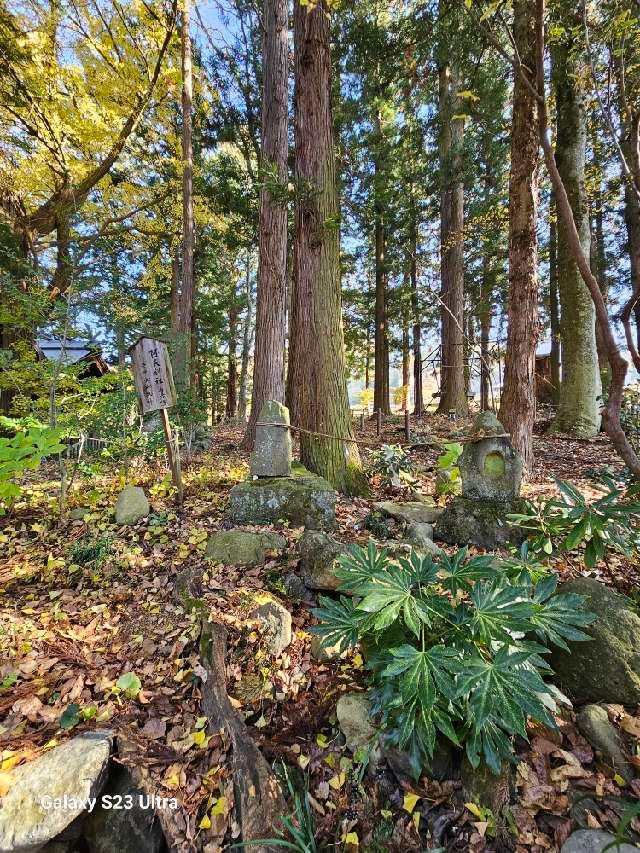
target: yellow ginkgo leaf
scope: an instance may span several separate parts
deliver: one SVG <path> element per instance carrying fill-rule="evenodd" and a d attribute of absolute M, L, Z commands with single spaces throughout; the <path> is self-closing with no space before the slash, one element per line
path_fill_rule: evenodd
<path fill-rule="evenodd" d="M 12 774 L 8 772 L 0 772 L 0 797 L 4 797 L 8 792 L 12 786 L 15 780 Z"/>
<path fill-rule="evenodd" d="M 211 815 L 221 815 L 225 814 L 226 806 L 226 797 L 222 796 L 217 799 L 211 810 Z"/>
<path fill-rule="evenodd" d="M 345 844 L 359 845 L 359 838 L 356 832 L 349 832 L 344 836 L 344 840 Z"/>
<path fill-rule="evenodd" d="M 208 815 L 206 814 L 205 814 L 199 824 L 199 828 L 202 829 L 210 829 L 211 827 L 211 821 Z"/>
<path fill-rule="evenodd" d="M 403 804 L 403 808 L 410 814 L 413 812 L 417 803 L 421 798 L 419 795 L 412 793 L 406 793 L 404 797 Z"/>

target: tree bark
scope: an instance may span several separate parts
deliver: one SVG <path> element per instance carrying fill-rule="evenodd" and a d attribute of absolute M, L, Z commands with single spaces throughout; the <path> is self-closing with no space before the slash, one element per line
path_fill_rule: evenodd
<path fill-rule="evenodd" d="M 285 402 L 284 362 L 286 320 L 287 230 L 287 208 L 286 197 L 288 142 L 288 0 L 264 0 L 262 125 L 261 171 L 266 184 L 260 191 L 259 252 L 253 384 L 251 410 L 244 441 L 245 448 L 253 446 L 255 435 L 255 425 L 264 402 L 269 399 Z"/>
<path fill-rule="evenodd" d="M 439 118 L 440 130 L 439 149 L 441 180 L 441 227 L 441 393 L 438 412 L 446 414 L 452 410 L 461 415 L 468 411 L 464 374 L 464 335 L 463 331 L 464 285 L 463 235 L 464 219 L 464 190 L 462 178 L 462 151 L 464 128 L 464 119 L 456 116 L 462 111 L 457 94 L 459 82 L 458 70 L 445 64 L 439 71 Z"/>
<path fill-rule="evenodd" d="M 410 371 L 410 351 L 409 318 L 410 300 L 408 259 L 405 259 L 405 265 L 402 298 L 402 410 L 407 411 L 409 403 Z"/>
<path fill-rule="evenodd" d="M 413 371 L 414 393 L 414 415 L 419 418 L 424 414 L 425 410 L 423 392 L 423 372 L 421 342 L 422 329 L 419 296 L 417 282 L 417 216 L 414 205 L 411 213 L 410 234 L 410 283 L 412 326 Z"/>
<path fill-rule="evenodd" d="M 557 253 L 558 283 L 561 308 L 562 374 L 559 403 L 553 429 L 583 438 L 596 436 L 600 428 L 599 398 L 600 394 L 600 381 L 596 342 L 594 305 L 569 245 L 566 222 L 560 216 L 558 224 Z M 563 33 L 555 42 L 552 49 L 552 76 L 556 97 L 557 123 L 555 162 L 570 204 L 583 255 L 590 258 L 590 228 L 588 202 L 585 187 L 586 128 L 585 94 L 579 78 L 585 62 L 574 34 L 581 25 L 577 7 L 569 0 L 562 0 L 558 7 Z"/>
<path fill-rule="evenodd" d="M 295 120 L 294 124 L 296 183 L 298 190 L 295 217 L 295 271 L 291 310 L 288 386 L 288 398 L 294 402 L 295 423 L 304 428 L 333 435 L 335 439 L 303 434 L 300 440 L 302 462 L 312 470 L 327 478 L 335 488 L 351 493 L 363 490 L 364 484 L 357 445 L 345 440 L 353 437 L 347 390 L 341 310 L 338 213 L 331 101 L 331 71 L 329 10 L 324 0 L 312 6 L 302 5 L 301 0 L 294 0 L 295 83 Z"/>
<path fill-rule="evenodd" d="M 246 265 L 245 290 L 245 298 L 246 302 L 245 313 L 243 324 L 243 338 L 238 402 L 238 418 L 240 422 L 245 422 L 247 413 L 247 396 L 248 372 L 252 339 L 252 334 L 253 324 L 252 320 L 253 314 L 253 305 L 250 270 L 250 257 L 248 254 Z"/>
<path fill-rule="evenodd" d="M 381 411 L 386 414 L 390 413 L 390 401 L 386 381 L 387 310 L 386 305 L 386 296 L 387 282 L 385 250 L 386 246 L 383 202 L 381 185 L 382 177 L 382 171 L 379 161 L 378 151 L 374 158 L 374 232 L 375 254 L 375 321 L 374 344 L 374 411 Z"/>
<path fill-rule="evenodd" d="M 190 0 L 183 0 L 181 30 L 182 98 L 182 195 L 183 211 L 182 234 L 182 271 L 181 288 L 176 329 L 176 383 L 183 391 L 188 389 L 190 381 L 191 335 L 194 294 L 194 263 L 193 176 L 192 121 L 192 67 L 190 25 Z"/>
<path fill-rule="evenodd" d="M 551 382 L 553 387 L 553 401 L 557 404 L 559 397 L 559 392 L 561 380 L 561 344 L 560 313 L 558 291 L 557 266 L 557 220 L 555 200 L 552 192 L 551 197 L 550 208 L 549 269 L 549 297 L 550 331 L 551 338 L 550 353 Z"/>
<path fill-rule="evenodd" d="M 491 257 L 486 250 L 483 257 L 481 303 L 479 315 L 480 327 L 480 355 L 481 359 L 480 370 L 480 406 L 481 412 L 490 409 L 492 404 L 491 393 L 490 363 L 489 348 L 493 308 L 492 302 L 493 296 L 493 278 L 491 270 Z"/>
<path fill-rule="evenodd" d="M 237 400 L 237 327 L 239 312 L 239 306 L 237 300 L 236 288 L 234 284 L 231 294 L 231 303 L 229 313 L 228 363 L 227 378 L 227 389 L 225 413 L 227 419 L 232 420 L 236 418 L 238 405 Z"/>
<path fill-rule="evenodd" d="M 537 99 L 520 75 L 516 73 L 514 83 L 509 192 L 509 283 L 508 328 L 504 380 L 499 417 L 511 437 L 512 442 L 530 471 L 533 466 L 533 431 L 536 407 L 535 386 L 535 359 L 538 336 L 537 216 L 538 186 L 537 173 L 539 156 Z M 513 39 L 531 83 L 535 82 L 535 11 L 529 0 L 516 0 L 514 6 Z"/>

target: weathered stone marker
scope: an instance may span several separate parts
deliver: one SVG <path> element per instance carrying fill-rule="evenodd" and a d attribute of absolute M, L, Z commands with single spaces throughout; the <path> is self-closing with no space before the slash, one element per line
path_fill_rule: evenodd
<path fill-rule="evenodd" d="M 519 544 L 524 538 L 521 530 L 508 526 L 506 516 L 517 509 L 520 494 L 523 466 L 522 458 L 513 448 L 509 436 L 493 412 L 484 411 L 475 419 L 472 436 L 466 443 L 458 462 L 461 481 L 461 495 L 452 500 L 436 523 L 435 538 L 451 544 L 474 544 L 480 547 L 491 548 L 508 544 Z"/>
<path fill-rule="evenodd" d="M 290 430 L 277 424 L 290 425 L 289 409 L 277 401 L 269 400 L 264 403 L 261 409 L 256 429 L 254 449 L 250 459 L 250 469 L 252 476 L 261 477 L 287 477 L 291 476 L 292 446 Z"/>
<path fill-rule="evenodd" d="M 523 466 L 522 459 L 512 446 L 509 436 L 505 434 L 504 428 L 492 412 L 484 412 L 479 415 L 474 424 L 476 434 L 482 431 L 482 437 L 471 441 L 466 444 L 458 462 L 461 478 L 462 496 L 474 500 L 487 500 L 511 503 L 519 498 Z"/>

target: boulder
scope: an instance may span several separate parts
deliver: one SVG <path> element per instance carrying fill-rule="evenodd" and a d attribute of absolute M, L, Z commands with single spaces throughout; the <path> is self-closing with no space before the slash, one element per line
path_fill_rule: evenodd
<path fill-rule="evenodd" d="M 463 545 L 472 544 L 489 550 L 510 545 L 519 547 L 526 537 L 523 531 L 518 528 L 509 526 L 506 519 L 507 513 L 516 512 L 521 508 L 517 503 L 511 506 L 497 501 L 471 499 L 460 496 L 451 501 L 437 521 L 434 530 L 434 535 L 437 540 L 450 544 Z"/>
<path fill-rule="evenodd" d="M 232 488 L 230 494 L 230 517 L 235 524 L 268 524 L 279 521 L 287 521 L 293 526 L 303 526 L 312 529 L 331 529 L 335 527 L 335 510 L 336 492 L 327 481 L 313 474 L 302 466 L 293 465 L 291 478 L 261 478 L 240 483 Z"/>
<path fill-rule="evenodd" d="M 281 604 L 275 600 L 265 595 L 261 597 L 260 604 L 250 613 L 250 618 L 258 620 L 267 639 L 269 651 L 273 656 L 278 656 L 288 647 L 292 639 L 292 618 L 290 612 Z"/>
<path fill-rule="evenodd" d="M 585 628 L 585 632 L 593 638 L 587 642 L 569 642 L 570 654 L 554 647 L 549 661 L 555 673 L 555 681 L 575 704 L 605 702 L 633 706 L 640 704 L 640 619 L 631 600 L 591 578 L 582 577 L 563 584 L 559 591 L 563 593 L 575 593 L 585 597 L 585 609 L 595 614 L 597 619 Z"/>
<path fill-rule="evenodd" d="M 306 586 L 312 589 L 330 591 L 336 590 L 340 583 L 334 572 L 338 565 L 338 557 L 349 552 L 349 546 L 340 542 L 326 532 L 307 530 L 300 540 L 298 546 L 301 557 L 300 562 L 300 567 L 302 578 Z"/>
<path fill-rule="evenodd" d="M 286 545 L 286 540 L 280 535 L 273 533 L 256 533 L 236 529 L 225 531 L 219 531 L 211 535 L 208 539 L 205 556 L 223 564 L 237 566 L 253 566 L 265 564 L 266 552 L 271 550 L 282 551 Z"/>
<path fill-rule="evenodd" d="M 602 830 L 586 829 L 580 829 L 570 835 L 566 842 L 562 846 L 561 853 L 602 853 L 609 845 L 613 844 L 613 847 L 609 847 L 610 853 L 637 853 L 638 847 L 627 843 L 615 844 L 616 840 L 614 835 Z"/>
<path fill-rule="evenodd" d="M 370 720 L 370 704 L 368 696 L 364 693 L 352 693 L 341 694 L 336 707 L 336 715 L 340 729 L 345 737 L 347 748 L 354 753 L 361 749 L 369 749 L 377 735 L 377 732 Z"/>
<path fill-rule="evenodd" d="M 432 503 L 425 501 L 397 502 L 387 501 L 383 502 L 378 502 L 373 504 L 373 510 L 402 523 L 409 525 L 416 523 L 433 524 L 442 513 L 442 508 L 436 506 Z"/>
<path fill-rule="evenodd" d="M 405 535 L 405 539 L 415 550 L 424 555 L 438 556 L 443 554 L 443 550 L 434 543 L 433 538 L 433 526 L 426 523 L 416 523 L 408 526 Z"/>
<path fill-rule="evenodd" d="M 150 507 L 149 502 L 142 488 L 135 486 L 127 486 L 120 493 L 118 497 L 115 509 L 115 519 L 117 524 L 122 525 L 132 525 L 149 514 Z"/>
<path fill-rule="evenodd" d="M 254 450 L 250 458 L 250 471 L 253 476 L 262 477 L 287 477 L 291 475 L 292 452 L 292 446 L 290 430 L 276 424 L 290 425 L 289 409 L 277 401 L 269 400 L 262 405 L 258 420 L 260 425 L 256 426 Z M 273 426 L 264 424 L 275 424 Z"/>
<path fill-rule="evenodd" d="M 295 572 L 289 572 L 281 579 L 288 598 L 294 601 L 306 601 L 310 598 L 310 593 L 303 581 Z"/>
<path fill-rule="evenodd" d="M 615 770 L 628 782 L 634 778 L 634 772 L 624 755 L 619 742 L 616 729 L 610 721 L 606 710 L 599 705 L 589 704 L 580 711 L 577 716 L 578 729 L 591 745 L 604 763 Z"/>
<path fill-rule="evenodd" d="M 147 795 L 135 786 L 128 770 L 121 766 L 115 766 L 108 784 L 102 796 L 121 797 L 123 805 L 131 807 L 105 809 L 99 805 L 88 815 L 84 827 L 83 834 L 90 853 L 158 853 L 165 849 L 165 840 L 159 821 L 152 807 L 145 807 L 148 803 Z"/>
<path fill-rule="evenodd" d="M 113 736 L 108 731 L 95 731 L 81 734 L 59 745 L 32 761 L 11 771 L 15 781 L 3 799 L 0 811 L 0 852 L 5 853 L 34 853 L 53 840 L 87 809 L 87 800 L 98 796 L 106 779 Z"/>

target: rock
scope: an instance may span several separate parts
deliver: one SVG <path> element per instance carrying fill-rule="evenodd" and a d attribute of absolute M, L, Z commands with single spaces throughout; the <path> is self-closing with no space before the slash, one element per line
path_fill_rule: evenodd
<path fill-rule="evenodd" d="M 85 518 L 83 517 L 91 511 L 87 508 L 81 507 L 76 507 L 70 511 L 69 516 L 69 520 L 81 520 Z"/>
<path fill-rule="evenodd" d="M 309 599 L 310 593 L 303 581 L 295 572 L 290 572 L 282 578 L 282 582 L 288 597 L 294 601 L 305 601 Z"/>
<path fill-rule="evenodd" d="M 428 523 L 415 523 L 407 526 L 405 533 L 405 540 L 418 550 L 423 550 L 430 554 L 432 547 L 438 550 L 433 541 L 433 525 Z"/>
<path fill-rule="evenodd" d="M 118 497 L 115 509 L 115 519 L 117 524 L 122 525 L 132 525 L 149 514 L 150 507 L 149 502 L 142 488 L 135 486 L 127 486 L 120 493 Z"/>
<path fill-rule="evenodd" d="M 593 638 L 587 642 L 569 642 L 570 654 L 554 647 L 549 661 L 555 672 L 555 681 L 575 704 L 605 702 L 633 706 L 640 703 L 640 619 L 631 600 L 591 578 L 582 577 L 562 585 L 559 593 L 575 593 L 585 597 L 585 609 L 595 614 L 597 618 L 583 630 Z"/>
<path fill-rule="evenodd" d="M 316 660 L 323 663 L 346 657 L 347 652 L 341 652 L 339 643 L 329 646 L 323 646 L 323 637 L 313 633 L 310 646 L 311 656 Z"/>
<path fill-rule="evenodd" d="M 508 437 L 490 437 L 466 443 L 458 462 L 461 480 L 461 493 L 464 498 L 480 501 L 486 500 L 511 504 L 519 498 L 523 467 L 522 457 L 514 450 Z"/>
<path fill-rule="evenodd" d="M 258 607 L 251 612 L 250 618 L 261 621 L 263 631 L 267 639 L 270 653 L 274 656 L 280 655 L 289 645 L 292 639 L 292 618 L 290 612 L 281 604 L 265 595 L 261 597 Z"/>
<path fill-rule="evenodd" d="M 282 551 L 286 545 L 284 537 L 274 533 L 256 533 L 235 529 L 226 531 L 219 531 L 210 536 L 207 545 L 205 556 L 223 564 L 237 566 L 253 566 L 265 564 L 266 552 L 271 550 Z"/>
<path fill-rule="evenodd" d="M 300 564 L 301 575 L 306 586 L 312 589 L 332 591 L 337 589 L 340 583 L 334 572 L 338 565 L 338 558 L 343 554 L 349 553 L 350 547 L 324 532 L 307 530 L 303 535 L 298 544 L 299 551 L 301 555 Z"/>
<path fill-rule="evenodd" d="M 507 524 L 506 515 L 511 512 L 517 512 L 521 506 L 517 503 L 510 507 L 501 502 L 474 500 L 460 496 L 451 501 L 436 523 L 434 533 L 436 539 L 445 543 L 463 545 L 472 544 L 482 548 L 491 549 L 513 545 L 517 547 L 522 544 L 526 537 L 523 531 Z"/>
<path fill-rule="evenodd" d="M 327 481 L 313 474 L 302 466 L 293 465 L 291 478 L 262 478 L 254 480 L 248 480 L 233 487 L 230 493 L 230 517 L 235 524 L 267 524 L 279 521 L 287 521 L 293 526 L 303 526 L 312 529 L 331 529 L 335 527 L 335 511 L 336 493 Z"/>
<path fill-rule="evenodd" d="M 633 770 L 625 758 L 620 745 L 615 727 L 610 721 L 606 710 L 601 706 L 594 704 L 588 704 L 577 714 L 577 725 L 582 735 L 586 738 L 605 764 L 612 768 L 628 782 L 634 778 Z"/>
<path fill-rule="evenodd" d="M 386 550 L 392 559 L 396 559 L 400 557 L 409 558 L 411 554 L 412 550 L 414 550 L 423 556 L 427 555 L 431 555 L 435 557 L 440 556 L 445 552 L 434 543 L 424 542 L 421 546 L 417 546 L 407 541 L 401 540 L 387 540 L 380 543 L 378 547 Z"/>
<path fill-rule="evenodd" d="M 366 693 L 345 693 L 340 696 L 336 709 L 336 715 L 340 729 L 344 735 L 348 749 L 354 753 L 361 749 L 368 749 L 377 736 L 377 732 L 370 720 L 370 703 Z"/>
<path fill-rule="evenodd" d="M 426 501 L 416 501 L 399 503 L 387 501 L 385 502 L 378 502 L 373 504 L 373 509 L 383 515 L 408 525 L 416 523 L 433 524 L 442 513 L 442 508 L 438 507 L 433 504 Z"/>
<path fill-rule="evenodd" d="M 5 853 L 33 853 L 54 839 L 80 815 L 84 813 L 87 799 L 98 795 L 106 778 L 112 742 L 112 732 L 95 731 L 81 734 L 59 745 L 27 764 L 12 771 L 15 781 L 3 799 L 0 815 L 0 852 Z M 54 805 L 58 799 L 60 808 Z"/>
<path fill-rule="evenodd" d="M 112 797 L 121 797 L 124 805 L 130 804 L 130 808 L 110 809 L 98 807 L 87 817 L 84 828 L 84 836 L 90 853 L 159 853 L 165 848 L 165 839 L 158 819 L 152 807 L 144 808 L 148 802 L 147 795 L 135 786 L 128 771 L 124 767 L 116 766 L 103 793 Z"/>
<path fill-rule="evenodd" d="M 639 847 L 626 843 L 622 843 L 616 846 L 615 843 L 616 839 L 614 835 L 602 830 L 584 829 L 580 829 L 570 835 L 566 842 L 562 846 L 561 853 L 602 853 L 608 845 L 614 844 L 614 846 L 609 848 L 609 853 L 637 853 Z"/>
<path fill-rule="evenodd" d="M 291 475 L 292 452 L 292 446 L 290 430 L 277 426 L 263 426 L 256 426 L 254 450 L 250 458 L 250 471 L 253 476 L 262 477 L 287 477 Z M 260 423 L 284 424 L 290 425 L 289 410 L 283 404 L 270 400 L 264 403 L 260 411 L 259 418 Z"/>

